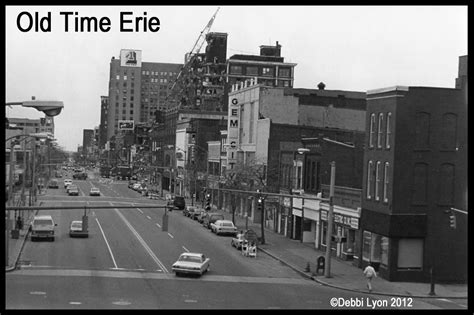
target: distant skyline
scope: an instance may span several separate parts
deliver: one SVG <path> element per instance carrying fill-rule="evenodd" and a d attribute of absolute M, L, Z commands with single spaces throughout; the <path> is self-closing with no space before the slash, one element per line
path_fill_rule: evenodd
<path fill-rule="evenodd" d="M 259 46 L 281 44 L 281 54 L 285 61 L 296 63 L 294 88 L 317 88 L 318 82 L 325 82 L 327 90 L 365 91 L 397 85 L 412 86 L 426 86 L 454 88 L 458 70 L 459 57 L 467 54 L 467 6 L 224 6 L 220 8 L 210 32 L 228 32 L 227 57 L 237 54 L 259 54 Z M 188 53 L 219 6 L 6 6 L 6 102 L 30 100 L 32 95 L 38 98 L 64 101 L 64 110 L 55 120 L 55 136 L 59 145 L 69 151 L 75 151 L 82 143 L 83 129 L 93 129 L 100 125 L 100 97 L 108 94 L 109 64 L 112 57 L 118 58 L 121 49 L 142 49 L 142 61 L 147 62 L 184 63 L 184 53 Z M 109 32 L 74 32 L 74 13 L 69 18 L 69 32 L 65 31 L 64 16 L 59 12 L 78 12 L 77 17 L 109 18 Z M 119 12 L 132 12 L 134 17 L 159 18 L 160 28 L 158 32 L 144 31 L 142 22 L 139 31 L 120 33 Z M 50 32 L 21 32 L 17 26 L 17 16 L 25 11 L 34 16 L 35 11 L 43 18 L 50 12 Z M 6 109 L 6 117 L 40 118 L 43 114 L 32 109 L 17 107 Z M 21 26 L 25 29 L 27 22 L 24 14 Z"/>

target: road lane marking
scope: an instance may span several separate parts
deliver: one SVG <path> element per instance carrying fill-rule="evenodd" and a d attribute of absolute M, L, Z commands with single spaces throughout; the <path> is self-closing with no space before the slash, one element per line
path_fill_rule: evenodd
<path fill-rule="evenodd" d="M 74 305 L 79 305 L 83 304 L 80 302 L 76 302 L 73 301 L 69 302 L 69 304 Z"/>
<path fill-rule="evenodd" d="M 151 220 L 151 217 L 149 216 L 146 217 Z"/>
<path fill-rule="evenodd" d="M 141 210 L 142 209 L 137 208 L 136 207 L 137 210 L 143 214 L 145 213 Z"/>
<path fill-rule="evenodd" d="M 160 228 L 161 228 L 161 224 L 160 226 L 157 222 L 156 225 Z"/>
<path fill-rule="evenodd" d="M 172 234 L 168 233 L 168 234 L 171 238 L 175 238 L 174 237 Z"/>
<path fill-rule="evenodd" d="M 163 263 L 161 262 L 150 248 L 139 234 L 128 221 L 116 207 L 115 209 L 114 209 L 128 227 L 132 232 L 145 249 L 158 266 L 162 269 L 167 273 L 169 272 Z"/>
<path fill-rule="evenodd" d="M 31 291 L 30 294 L 33 295 L 45 295 L 46 293 L 47 292 L 39 291 Z"/>
<path fill-rule="evenodd" d="M 115 268 L 118 268 L 113 254 L 110 247 L 108 242 L 105 236 L 105 234 L 97 218 L 95 218 L 96 221 L 100 229 L 106 244 L 109 251 L 111 257 L 114 264 Z"/>
<path fill-rule="evenodd" d="M 182 246 L 182 247 L 186 252 L 190 252 L 186 247 Z"/>

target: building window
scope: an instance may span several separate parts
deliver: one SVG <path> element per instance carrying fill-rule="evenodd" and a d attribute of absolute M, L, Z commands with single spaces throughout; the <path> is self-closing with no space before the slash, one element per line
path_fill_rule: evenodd
<path fill-rule="evenodd" d="M 288 68 L 279 68 L 279 76 L 282 77 L 290 77 L 290 69 Z"/>
<path fill-rule="evenodd" d="M 430 138 L 429 140 L 430 130 L 430 114 L 428 113 L 420 112 L 416 114 L 415 133 L 415 141 L 416 149 L 427 149 L 429 148 L 429 144 Z"/>
<path fill-rule="evenodd" d="M 274 74 L 274 69 L 269 67 L 263 67 L 262 70 L 262 75 L 265 76 L 273 76 Z"/>
<path fill-rule="evenodd" d="M 366 188 L 367 194 L 367 199 L 371 199 L 372 197 L 372 191 L 371 189 L 373 185 L 373 172 L 374 174 L 373 165 L 373 161 L 368 161 L 367 172 L 367 184 Z"/>
<path fill-rule="evenodd" d="M 362 255 L 362 259 L 369 262 L 386 266 L 388 265 L 389 238 L 378 234 L 367 231 L 363 231 Z"/>
<path fill-rule="evenodd" d="M 454 205 L 454 195 L 455 173 L 455 169 L 454 165 L 450 164 L 442 164 L 440 168 L 439 177 L 439 188 L 438 199 L 439 197 L 438 203 L 441 205 L 451 206 Z"/>
<path fill-rule="evenodd" d="M 390 179 L 389 178 L 389 162 L 385 162 L 384 169 L 384 176 L 383 195 L 383 200 L 386 204 L 388 201 L 388 187 Z"/>
<path fill-rule="evenodd" d="M 258 76 L 258 67 L 251 66 L 247 66 L 249 67 L 246 67 L 246 75 L 249 75 Z"/>
<path fill-rule="evenodd" d="M 120 80 L 120 75 L 116 75 L 116 80 Z"/>
<path fill-rule="evenodd" d="M 238 65 L 231 65 L 230 68 L 230 74 L 242 74 L 242 66 Z"/>
<path fill-rule="evenodd" d="M 387 112 L 386 127 L 386 134 L 385 145 L 386 149 L 390 149 L 391 133 L 391 118 L 392 114 L 390 111 L 388 114 Z"/>
<path fill-rule="evenodd" d="M 383 130 L 383 113 L 380 113 L 378 119 L 378 129 L 377 146 L 378 148 L 382 148 L 382 144 Z"/>
<path fill-rule="evenodd" d="M 377 161 L 376 166 L 376 172 L 375 189 L 375 200 L 378 201 L 380 200 L 380 196 L 379 191 L 380 191 L 381 175 L 381 162 L 379 161 Z"/>
<path fill-rule="evenodd" d="M 372 148 L 374 147 L 375 129 L 375 115 L 373 112 L 370 117 L 370 125 L 369 142 L 369 147 Z"/>
<path fill-rule="evenodd" d="M 421 205 L 426 204 L 427 196 L 426 197 L 427 191 L 427 181 L 428 169 L 428 165 L 423 163 L 416 163 L 414 169 L 414 175 L 413 200 L 413 204 L 417 204 Z"/>
<path fill-rule="evenodd" d="M 424 254 L 423 245 L 423 239 L 408 238 L 406 239 L 399 239 L 398 244 L 398 254 L 397 269 L 421 269 L 423 266 L 423 252 Z"/>
<path fill-rule="evenodd" d="M 456 138 L 457 120 L 457 116 L 451 113 L 443 114 L 441 132 L 440 139 L 441 137 L 441 150 L 456 150 Z"/>

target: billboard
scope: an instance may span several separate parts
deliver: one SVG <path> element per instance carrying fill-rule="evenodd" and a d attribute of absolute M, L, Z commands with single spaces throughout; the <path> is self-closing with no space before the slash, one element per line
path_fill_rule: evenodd
<path fill-rule="evenodd" d="M 134 130 L 134 121 L 132 120 L 119 120 L 118 123 L 118 130 Z"/>
<path fill-rule="evenodd" d="M 141 67 L 142 59 L 142 54 L 141 50 L 122 49 L 120 52 L 120 65 L 123 67 Z"/>

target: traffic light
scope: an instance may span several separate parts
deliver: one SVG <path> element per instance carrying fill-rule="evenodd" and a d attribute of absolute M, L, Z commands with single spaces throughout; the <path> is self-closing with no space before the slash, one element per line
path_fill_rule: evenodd
<path fill-rule="evenodd" d="M 257 210 L 259 211 L 263 211 L 263 209 L 264 199 L 261 197 L 259 197 L 257 201 Z"/>
<path fill-rule="evenodd" d="M 456 217 L 454 212 L 452 211 L 451 210 L 449 217 L 450 223 L 450 227 L 454 229 L 456 229 Z"/>
<path fill-rule="evenodd" d="M 211 209 L 211 198 L 210 194 L 206 194 L 205 199 L 205 209 L 206 211 L 210 211 Z"/>

